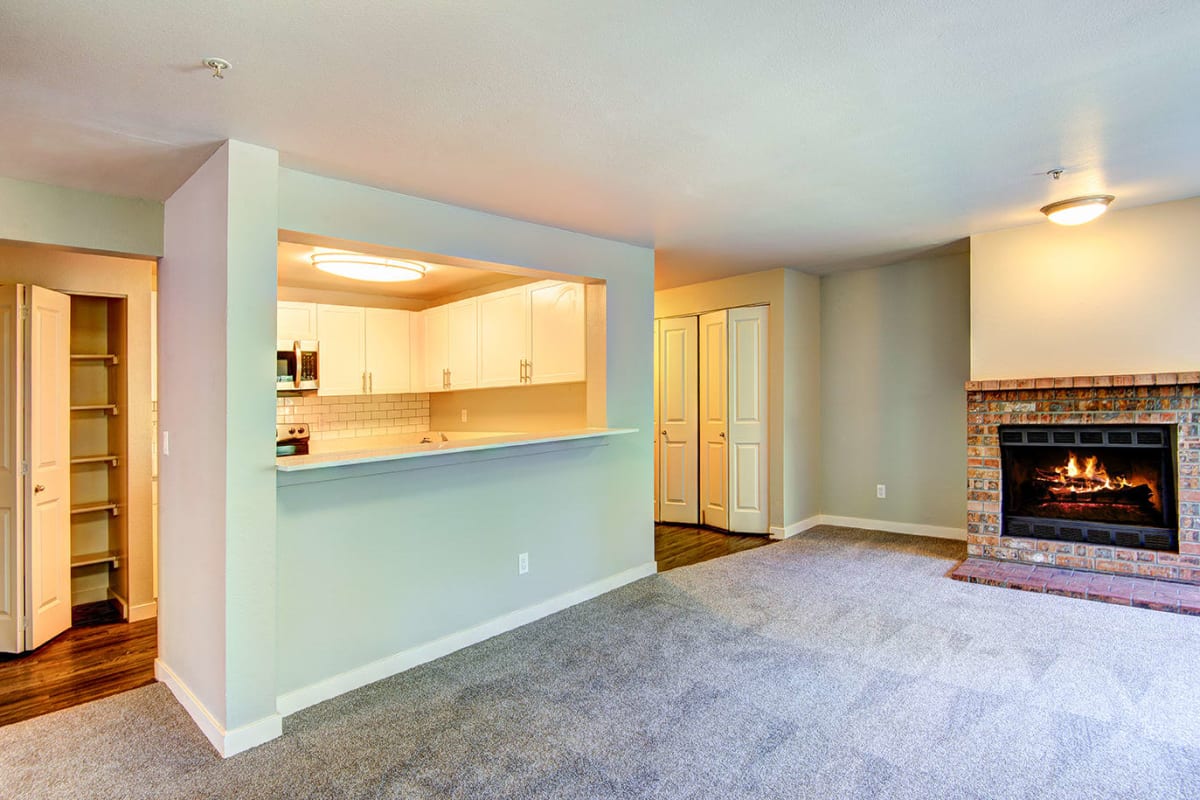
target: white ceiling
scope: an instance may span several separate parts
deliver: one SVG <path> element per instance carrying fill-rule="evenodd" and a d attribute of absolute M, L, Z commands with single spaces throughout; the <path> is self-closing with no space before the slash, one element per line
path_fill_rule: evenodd
<path fill-rule="evenodd" d="M 165 198 L 226 137 L 276 147 L 288 166 L 657 248 L 660 287 L 779 265 L 819 272 L 894 259 L 978 232 L 1033 222 L 1045 201 L 1100 190 L 1118 195 L 1116 209 L 1200 193 L 1200 4 L 1192 0 L 995 0 L 767 0 L 751 3 L 705 0 L 566 2 L 559 0 L 363 0 L 344 2 L 126 0 L 117 4 L 43 0 L 0 5 L 0 174 L 130 196 Z M 213 80 L 198 63 L 212 54 L 234 62 L 225 80 Z M 1056 186 L 1041 174 L 1058 165 L 1069 171 Z"/>

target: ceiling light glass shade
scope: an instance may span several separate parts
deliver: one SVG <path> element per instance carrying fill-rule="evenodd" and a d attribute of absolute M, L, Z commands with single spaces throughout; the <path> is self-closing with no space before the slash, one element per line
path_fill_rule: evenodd
<path fill-rule="evenodd" d="M 396 282 L 417 280 L 425 276 L 427 266 L 419 262 L 348 253 L 319 253 L 311 255 L 311 262 L 314 267 L 328 273 L 355 280 L 375 282 Z"/>
<path fill-rule="evenodd" d="M 1079 225 L 1089 222 L 1103 214 L 1114 199 L 1112 195 L 1094 195 L 1069 199 L 1049 204 L 1040 209 L 1053 223 L 1064 225 Z"/>

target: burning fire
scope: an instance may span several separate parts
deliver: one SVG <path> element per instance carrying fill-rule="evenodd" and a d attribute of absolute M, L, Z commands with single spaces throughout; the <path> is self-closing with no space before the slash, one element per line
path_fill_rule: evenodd
<path fill-rule="evenodd" d="M 1087 456 L 1081 468 L 1077 455 L 1071 452 L 1066 466 L 1055 467 L 1054 471 L 1058 477 L 1057 485 L 1050 486 L 1049 490 L 1055 494 L 1084 494 L 1108 490 L 1117 490 L 1134 486 L 1128 479 L 1120 475 L 1110 475 L 1099 461 L 1097 456 Z"/>

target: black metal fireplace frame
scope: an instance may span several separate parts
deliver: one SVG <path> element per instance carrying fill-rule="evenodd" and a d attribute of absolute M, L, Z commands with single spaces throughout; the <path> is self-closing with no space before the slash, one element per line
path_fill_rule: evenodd
<path fill-rule="evenodd" d="M 1177 465 L 1175 460 L 1177 427 L 1169 425 L 1140 424 L 1136 425 L 1001 425 L 998 429 L 1001 457 L 1001 535 L 1174 552 L 1178 551 Z M 1052 447 L 1150 449 L 1162 452 L 1162 500 L 1164 527 L 1126 525 L 1008 514 L 1007 508 L 1010 504 L 1009 487 L 1004 486 L 1015 447 Z"/>

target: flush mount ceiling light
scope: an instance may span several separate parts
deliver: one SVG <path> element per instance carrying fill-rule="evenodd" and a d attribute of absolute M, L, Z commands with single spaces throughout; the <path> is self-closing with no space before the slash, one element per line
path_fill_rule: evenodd
<path fill-rule="evenodd" d="M 1103 214 L 1115 198 L 1111 195 L 1091 195 L 1054 202 L 1041 208 L 1041 212 L 1046 215 L 1049 220 L 1059 225 L 1080 225 L 1091 221 Z"/>
<path fill-rule="evenodd" d="M 386 258 L 350 253 L 315 253 L 310 258 L 312 265 L 318 269 L 328 273 L 355 280 L 375 282 L 396 282 L 417 280 L 425 276 L 427 266 L 419 262 Z"/>

